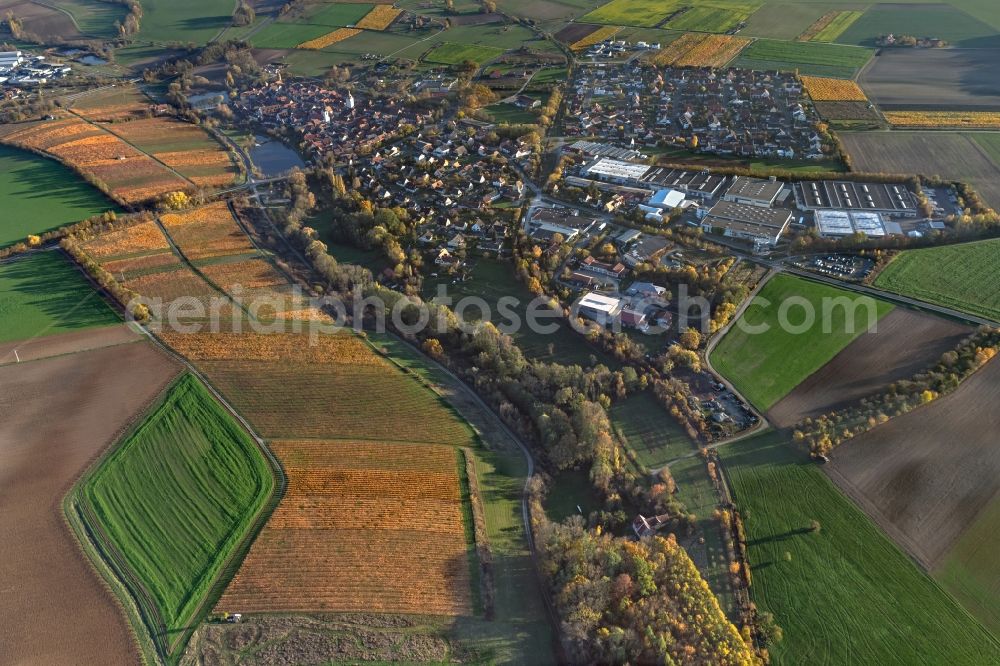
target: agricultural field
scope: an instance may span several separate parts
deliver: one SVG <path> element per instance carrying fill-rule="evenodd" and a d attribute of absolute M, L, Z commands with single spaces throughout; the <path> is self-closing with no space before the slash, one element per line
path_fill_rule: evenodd
<path fill-rule="evenodd" d="M 355 27 L 375 31 L 381 31 L 387 29 L 399 16 L 403 10 L 387 5 L 377 5 L 359 21 L 355 25 Z"/>
<path fill-rule="evenodd" d="M 824 15 L 827 10 L 825 5 L 799 2 L 769 0 L 759 9 L 750 16 L 744 29 L 739 32 L 740 36 L 750 36 L 783 40 L 794 40 Z"/>
<path fill-rule="evenodd" d="M 973 129 L 1000 129 L 1000 112 L 972 111 L 890 111 L 886 110 L 883 115 L 893 127 L 916 129 L 940 129 L 944 128 Z"/>
<path fill-rule="evenodd" d="M 763 4 L 763 0 L 706 0 L 689 7 L 666 23 L 666 27 L 676 30 L 685 30 L 718 33 L 723 33 L 735 27 L 744 22 Z"/>
<path fill-rule="evenodd" d="M 868 102 L 864 92 L 854 81 L 810 76 L 802 76 L 801 78 L 804 88 L 814 102 L 819 101 L 851 101 Z"/>
<path fill-rule="evenodd" d="M 868 121 L 872 123 L 881 123 L 881 118 L 877 110 L 870 102 L 848 101 L 821 101 L 814 103 L 814 107 L 821 118 L 828 121 Z"/>
<path fill-rule="evenodd" d="M 105 191 L 113 198 L 127 204 L 139 203 L 172 191 L 185 189 L 190 183 L 161 164 L 126 143 L 114 134 L 74 117 L 70 117 L 47 122 L 22 124 L 5 133 L 0 140 L 22 148 L 44 151 L 80 173 L 89 181 Z"/>
<path fill-rule="evenodd" d="M 658 2 L 647 0 L 613 0 L 580 18 L 582 22 L 625 26 L 658 27 L 665 23 L 669 29 L 723 33 L 748 18 L 764 3 L 758 0 L 707 0 L 694 6 L 682 0 L 665 0 Z"/>
<path fill-rule="evenodd" d="M 600 27 L 592 26 L 597 28 L 587 33 L 574 41 L 570 42 L 570 47 L 574 50 L 582 50 L 592 45 L 602 42 L 611 38 L 619 32 L 622 28 L 615 26 L 602 26 Z M 578 24 L 574 24 L 572 27 L 576 28 Z"/>
<path fill-rule="evenodd" d="M 22 257 L 0 264 L 0 343 L 111 325 L 121 320 L 114 310 L 109 306 L 68 258 L 59 251 L 46 251 Z"/>
<path fill-rule="evenodd" d="M 165 332 L 162 337 L 169 345 L 194 362 L 264 437 L 350 437 L 390 440 L 399 436 L 404 427 L 408 441 L 462 445 L 471 443 L 472 432 L 432 394 L 371 351 L 354 335 L 347 333 L 319 335 L 316 345 L 311 345 L 308 336 L 292 334 L 210 334 L 186 335 Z M 437 413 L 440 417 L 432 419 L 427 415 Z"/>
<path fill-rule="evenodd" d="M 986 286 L 992 285 L 1000 257 L 1000 240 L 986 240 L 978 242 L 910 250 L 905 251 L 892 260 L 876 279 L 875 286 L 890 291 L 1000 321 L 1000 292 Z"/>
<path fill-rule="evenodd" d="M 1000 147 L 994 134 L 981 132 L 897 131 L 888 132 L 840 132 L 840 136 L 856 170 L 864 172 L 937 175 L 946 178 L 965 181 L 973 185 L 987 203 L 1000 210 Z"/>
<path fill-rule="evenodd" d="M 0 642 L 0 661 L 7 663 L 140 663 L 139 652 L 119 603 L 83 556 L 62 512 L 63 495 L 79 476 L 176 376 L 180 367 L 145 341 L 105 347 L 106 329 L 89 330 L 91 350 L 0 367 L 0 404 L 4 404 L 4 418 L 0 420 L 0 485 L 4 490 L 4 510 L 0 512 L 0 539 L 4 544 L 3 565 L 0 569 L 0 615 L 4 628 L 4 640 Z M 122 372 L 122 368 L 142 368 L 142 372 Z"/>
<path fill-rule="evenodd" d="M 694 67 L 723 67 L 752 42 L 748 39 L 724 35 L 717 35 L 698 33 L 687 33 L 664 47 L 654 56 L 653 61 L 659 65 L 666 65 Z"/>
<path fill-rule="evenodd" d="M 1000 59 L 1000 49 L 884 49 L 861 75 L 860 81 L 869 98 L 884 110 L 903 109 L 939 110 L 944 111 L 969 110 L 995 111 L 1000 105 L 1000 80 L 996 75 L 995 65 Z"/>
<path fill-rule="evenodd" d="M 783 640 L 770 648 L 773 664 L 795 664 L 805 659 L 817 665 L 911 663 L 974 664 L 995 662 L 996 641 L 891 541 L 827 479 L 819 467 L 791 445 L 780 433 L 767 433 L 719 450 L 733 487 L 734 501 L 744 517 L 753 580 L 752 597 L 759 609 L 773 613 L 784 634 Z M 812 520 L 819 522 L 820 531 L 811 531 Z"/>
<path fill-rule="evenodd" d="M 809 376 L 818 370 L 858 336 L 863 334 L 894 307 L 889 303 L 857 295 L 823 284 L 780 274 L 767 282 L 740 318 L 749 330 L 745 330 L 739 322 L 730 329 L 712 352 L 711 360 L 716 369 L 729 380 L 759 409 L 767 410 Z M 800 305 L 788 307 L 786 315 L 787 328 L 780 325 L 779 309 L 790 299 L 808 302 L 815 316 L 810 323 Z M 824 303 L 838 305 L 828 308 L 828 316 L 824 316 Z M 749 331 L 761 327 L 767 328 L 758 334 Z M 832 299 L 848 299 L 844 303 Z"/>
<path fill-rule="evenodd" d="M 229 255 L 248 254 L 255 252 L 255 248 L 241 228 L 237 225 L 226 203 L 222 201 L 179 213 L 171 213 L 160 216 L 162 223 L 179 249 L 190 260 L 194 261 Z"/>
<path fill-rule="evenodd" d="M 504 48 L 470 44 L 461 44 L 450 42 L 443 42 L 424 57 L 425 62 L 454 65 L 467 61 L 471 61 L 481 65 L 495 58 L 504 52 Z"/>
<path fill-rule="evenodd" d="M 298 45 L 297 48 L 312 50 L 318 50 L 323 49 L 362 33 L 364 31 L 354 28 L 338 28 L 318 37 L 304 42 Z"/>
<path fill-rule="evenodd" d="M 941 318 L 898 307 L 879 319 L 876 333 L 858 337 L 818 370 L 810 375 L 783 398 L 773 405 L 767 413 L 768 419 L 778 427 L 789 427 L 806 417 L 814 417 L 845 407 L 873 394 L 900 380 L 908 379 L 936 363 L 944 352 L 954 349 L 962 339 L 973 332 L 972 328 Z"/>
<path fill-rule="evenodd" d="M 966 48 L 1000 48 L 1000 35 L 997 30 L 960 9 L 945 3 L 925 3 L 894 4 L 875 4 L 869 8 L 838 37 L 837 42 L 862 46 L 875 46 L 877 37 L 889 33 L 919 37 L 934 37 L 946 40 L 952 46 Z"/>
<path fill-rule="evenodd" d="M 232 184 L 238 175 L 238 171 L 226 149 L 196 125 L 159 117 L 113 124 L 110 131 L 147 153 L 199 187 L 222 187 Z"/>
<path fill-rule="evenodd" d="M 141 584 L 154 600 L 155 608 L 140 607 L 145 621 L 170 654 L 182 646 L 185 629 L 205 611 L 204 604 L 222 569 L 250 529 L 274 487 L 273 474 L 254 440 L 192 375 L 186 375 L 172 386 L 161 404 L 83 481 L 76 498 L 81 517 L 99 537 L 94 545 L 105 557 L 123 561 Z"/>
<path fill-rule="evenodd" d="M 669 461 L 691 453 L 694 449 L 694 444 L 674 418 L 665 409 L 651 392 L 648 391 L 632 395 L 614 404 L 611 411 L 612 424 L 620 432 L 643 465 L 654 469 L 662 466 Z"/>
<path fill-rule="evenodd" d="M 467 615 L 473 612 L 470 572 L 470 550 L 463 521 L 463 499 L 459 474 L 461 453 L 451 446 L 344 440 L 332 441 L 310 440 L 306 441 L 276 441 L 271 444 L 285 471 L 289 482 L 283 498 L 251 548 L 244 563 L 218 603 L 217 611 L 263 612 L 314 611 L 416 613 L 438 615 Z"/>
<path fill-rule="evenodd" d="M 115 22 L 124 18 L 126 11 L 125 6 L 93 0 L 51 0 L 43 4 L 22 0 L 0 0 L 0 15 L 5 16 L 9 12 L 21 19 L 24 29 L 45 39 L 72 41 L 91 39 L 112 39 L 118 36 Z"/>
<path fill-rule="evenodd" d="M 668 0 L 664 1 L 648 0 L 612 0 L 580 18 L 580 22 L 615 25 L 627 25 L 645 27 L 655 27 L 659 25 L 683 4 L 678 0 Z"/>
<path fill-rule="evenodd" d="M 0 145 L 0 201 L 4 201 L 4 215 L 0 225 L 0 248 L 21 241 L 31 234 L 40 234 L 103 212 L 116 209 L 116 205 L 70 170 L 59 162 L 17 149 Z"/>
<path fill-rule="evenodd" d="M 143 15 L 139 36 L 143 39 L 158 43 L 176 42 L 203 45 L 210 41 L 231 25 L 234 6 L 230 0 L 145 0 L 142 5 Z"/>
<path fill-rule="evenodd" d="M 796 70 L 803 74 L 817 76 L 849 79 L 854 77 L 858 70 L 865 65 L 874 53 L 872 49 L 814 42 L 781 41 L 765 39 L 761 39 L 748 46 L 733 63 L 733 66 L 759 70 Z"/>
<path fill-rule="evenodd" d="M 856 21 L 863 15 L 862 11 L 844 10 L 846 11 L 834 11 L 826 13 L 798 37 L 798 41 L 833 42 Z"/>
<path fill-rule="evenodd" d="M 341 3 L 320 2 L 306 5 L 300 13 L 294 10 L 286 17 L 279 18 L 278 23 L 292 23 L 336 27 L 344 27 L 353 26 L 376 8 L 375 4 L 349 2 Z"/>

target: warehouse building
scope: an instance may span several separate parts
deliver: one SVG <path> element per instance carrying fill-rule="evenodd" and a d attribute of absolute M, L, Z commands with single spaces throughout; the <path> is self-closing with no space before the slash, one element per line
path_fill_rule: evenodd
<path fill-rule="evenodd" d="M 791 211 L 784 209 L 765 208 L 726 201 L 721 201 L 711 208 L 701 221 L 701 228 L 708 233 L 721 233 L 723 236 L 751 241 L 757 249 L 775 246 L 793 218 Z"/>
<path fill-rule="evenodd" d="M 771 207 L 782 193 L 784 185 L 774 179 L 759 179 L 740 176 L 736 177 L 724 196 L 724 200 L 738 204 L 760 207 Z"/>
<path fill-rule="evenodd" d="M 650 169 L 649 165 L 618 160 L 603 157 L 595 160 L 584 167 L 580 174 L 586 178 L 597 179 L 622 184 L 638 183 Z"/>
<path fill-rule="evenodd" d="M 862 211 L 893 216 L 916 217 L 918 213 L 918 204 L 915 196 L 905 184 L 834 181 L 812 181 L 796 183 L 794 189 L 797 204 L 800 209 L 809 211 L 830 210 L 841 210 Z"/>
<path fill-rule="evenodd" d="M 607 325 L 620 318 L 625 302 L 619 298 L 594 292 L 590 292 L 581 297 L 576 304 L 576 309 L 578 313 L 602 325 Z"/>

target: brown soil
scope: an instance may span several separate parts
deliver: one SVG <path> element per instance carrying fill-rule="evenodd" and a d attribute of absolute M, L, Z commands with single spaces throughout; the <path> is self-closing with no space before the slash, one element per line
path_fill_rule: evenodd
<path fill-rule="evenodd" d="M 0 344 L 0 366 L 18 362 L 24 362 L 134 342 L 139 339 L 138 334 L 133 332 L 126 325 L 115 325 L 106 328 L 83 330 L 22 341 Z M 18 353 L 15 358 L 14 350 Z"/>
<path fill-rule="evenodd" d="M 953 348 L 973 330 L 969 327 L 936 317 L 897 307 L 878 322 L 877 332 L 862 334 L 820 369 L 806 379 L 768 411 L 768 419 L 780 427 L 789 427 L 806 417 L 814 417 L 848 405 L 877 392 L 895 381 L 908 378 L 936 363 L 943 353 Z"/>
<path fill-rule="evenodd" d="M 571 45 L 598 30 L 602 26 L 586 24 L 571 23 L 555 34 L 555 38 L 559 41 L 566 44 Z"/>
<path fill-rule="evenodd" d="M 82 554 L 63 518 L 62 500 L 80 474 L 164 388 L 180 368 L 148 343 L 133 343 L 0 368 L 0 514 L 0 590 L 1 664 L 134 664 L 140 662 L 131 632 L 116 600 Z M 107 334 L 97 330 L 98 338 Z"/>
<path fill-rule="evenodd" d="M 27 0 L 0 0 L 0 16 L 5 17 L 9 12 L 21 20 L 25 30 L 44 38 L 59 38 L 67 40 L 75 40 L 83 38 L 69 17 L 65 14 L 55 9 Z"/>
<path fill-rule="evenodd" d="M 854 500 L 895 540 L 926 568 L 933 569 L 967 527 L 993 498 L 1000 497 L 1000 449 L 997 445 L 997 434 L 1000 430 L 1000 363 L 993 361 L 973 375 L 954 392 L 925 407 L 895 419 L 845 443 L 835 450 L 825 468 L 835 483 Z"/>

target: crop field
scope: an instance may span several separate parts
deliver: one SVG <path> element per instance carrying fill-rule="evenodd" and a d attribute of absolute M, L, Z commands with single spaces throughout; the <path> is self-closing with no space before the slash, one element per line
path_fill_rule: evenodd
<path fill-rule="evenodd" d="M 350 333 L 319 335 L 314 346 L 308 336 L 292 334 L 213 334 L 183 335 L 164 333 L 166 343 L 194 361 L 265 437 L 321 437 L 366 438 L 392 440 L 404 432 L 407 439 L 414 442 L 468 445 L 473 435 L 466 425 L 445 408 L 435 395 L 365 347 Z"/>
<path fill-rule="evenodd" d="M 233 218 L 225 201 L 214 203 L 181 213 L 170 213 L 161 216 L 161 220 L 179 249 L 192 261 L 228 255 L 254 253 L 255 249 L 249 239 Z"/>
<path fill-rule="evenodd" d="M 48 251 L 22 257 L 0 265 L 0 343 L 109 325 L 119 322 L 120 318 L 60 251 Z"/>
<path fill-rule="evenodd" d="M 170 252 L 171 249 L 169 243 L 158 226 L 152 222 L 145 222 L 140 224 L 105 233 L 85 242 L 83 245 L 89 255 L 98 260 L 116 259 L 128 257 Z"/>
<path fill-rule="evenodd" d="M 602 29 L 602 26 L 590 24 L 574 23 L 569 23 L 555 34 L 554 38 L 563 43 L 569 45 L 574 44 L 583 40 L 593 33 Z M 599 39 L 596 41 L 603 41 Z"/>
<path fill-rule="evenodd" d="M 821 101 L 813 103 L 817 112 L 823 120 L 834 121 L 866 121 L 877 122 L 881 120 L 877 111 L 870 102 L 848 101 Z"/>
<path fill-rule="evenodd" d="M 795 451 L 780 434 L 768 433 L 720 450 L 733 487 L 734 500 L 744 517 L 753 578 L 752 597 L 760 610 L 771 612 L 784 631 L 784 640 L 770 648 L 773 664 L 800 664 L 804 654 L 813 665 L 910 663 L 974 664 L 995 662 L 996 645 L 992 637 L 876 527 L 871 520 L 838 491 L 806 454 Z M 811 531 L 812 520 L 821 524 L 818 532 Z"/>
<path fill-rule="evenodd" d="M 99 549 L 115 549 L 155 601 L 157 616 L 145 620 L 162 632 L 170 648 L 175 635 L 196 620 L 201 606 L 226 561 L 251 526 L 275 485 L 272 473 L 254 441 L 192 375 L 185 375 L 173 386 L 157 409 L 86 478 L 79 491 L 79 501 L 89 509 L 83 515 L 92 516 L 107 543 L 96 544 Z"/>
<path fill-rule="evenodd" d="M 861 67 L 865 65 L 874 53 L 871 49 L 815 42 L 779 41 L 760 38 L 744 50 L 732 66 L 761 70 L 798 70 L 801 74 L 849 79 L 853 77 Z"/>
<path fill-rule="evenodd" d="M 281 17 L 278 22 L 283 23 L 287 22 L 291 23 L 306 24 L 334 27 L 342 27 L 353 26 L 374 9 L 377 5 L 359 2 L 339 3 L 320 2 L 306 5 L 300 14 L 294 11 L 289 14 L 290 18 Z"/>
<path fill-rule="evenodd" d="M 887 111 L 883 113 L 887 121 L 895 127 L 918 129 L 956 128 L 961 129 L 1000 129 L 1000 112 L 974 111 Z"/>
<path fill-rule="evenodd" d="M 967 13 L 945 3 L 893 3 L 873 5 L 845 31 L 837 38 L 840 43 L 874 47 L 878 36 L 890 33 L 923 37 L 931 36 L 946 40 L 953 46 L 967 48 L 1000 47 L 1000 37 L 997 30 Z"/>
<path fill-rule="evenodd" d="M 956 391 L 922 408 L 903 415 L 841 445 L 831 455 L 830 477 L 898 543 L 932 573 L 943 572 L 947 587 L 957 589 L 960 599 L 973 602 L 968 609 L 995 629 L 1000 622 L 1000 604 L 986 592 L 997 587 L 995 558 L 988 554 L 1000 544 L 995 528 L 1000 495 L 1000 457 L 994 442 L 1000 418 L 995 408 L 1000 395 L 1000 364 L 990 362 L 964 382 Z M 977 529 L 966 540 L 965 536 L 971 525 Z M 994 528 L 991 533 L 979 520 Z"/>
<path fill-rule="evenodd" d="M 151 154 L 157 159 L 201 187 L 218 187 L 232 184 L 238 173 L 227 151 L 200 128 L 192 124 L 165 118 L 151 118 L 115 124 L 110 130 L 130 143 Z"/>
<path fill-rule="evenodd" d="M 875 285 L 880 288 L 1000 321 L 1000 291 L 986 287 L 992 284 L 1000 261 L 1000 240 L 987 240 L 978 242 L 910 250 L 905 251 L 892 260 L 876 279 Z"/>
<path fill-rule="evenodd" d="M 656 27 L 674 12 L 682 6 L 681 0 L 612 0 L 580 18 L 581 22 L 616 25 L 627 25 L 645 27 Z"/>
<path fill-rule="evenodd" d="M 436 47 L 423 58 L 427 62 L 454 65 L 467 61 L 471 61 L 480 64 L 490 61 L 503 53 L 505 49 L 491 46 L 468 44 L 462 44 L 450 42 L 444 42 Z"/>
<path fill-rule="evenodd" d="M 143 18 L 141 22 L 140 38 L 155 42 L 173 42 L 186 43 L 190 42 L 203 46 L 231 24 L 234 5 L 230 0 L 146 0 L 143 4 Z"/>
<path fill-rule="evenodd" d="M 313 611 L 380 612 L 460 615 L 472 613 L 469 552 L 463 520 L 462 495 L 458 473 L 460 452 L 449 446 L 388 443 L 372 441 L 309 441 L 275 441 L 272 446 L 288 475 L 287 491 L 216 608 L 220 611 L 240 612 Z"/>
<path fill-rule="evenodd" d="M 642 464 L 650 468 L 658 468 L 671 460 L 692 452 L 694 445 L 677 422 L 649 391 L 635 394 L 615 403 L 611 411 L 612 423 L 621 433 Z"/>
<path fill-rule="evenodd" d="M 723 67 L 752 42 L 748 39 L 724 35 L 718 35 L 699 33 L 687 33 L 660 50 L 653 59 L 657 65 L 665 65 L 699 67 Z"/>
<path fill-rule="evenodd" d="M 806 91 L 813 101 L 855 101 L 868 102 L 864 92 L 854 81 L 830 78 L 809 76 L 802 76 L 801 80 Z"/>
<path fill-rule="evenodd" d="M 1000 151 L 996 150 L 994 135 L 990 133 L 913 131 L 893 131 L 889 132 L 841 132 L 840 136 L 856 170 L 868 172 L 909 173 L 932 175 L 969 182 L 992 207 L 1000 209 Z"/>
<path fill-rule="evenodd" d="M 860 296 L 826 285 L 785 275 L 777 275 L 764 286 L 740 318 L 751 328 L 767 327 L 762 333 L 750 333 L 740 325 L 733 326 L 713 351 L 711 359 L 716 369 L 732 382 L 756 407 L 766 410 L 826 363 L 858 336 L 864 333 L 894 307 L 886 302 Z M 788 307 L 785 318 L 788 326 L 781 326 L 780 308 L 789 299 L 806 300 L 815 316 L 808 322 L 804 307 L 797 306 Z"/>
<path fill-rule="evenodd" d="M 1000 77 L 996 76 L 995 66 L 1000 59 L 1000 49 L 884 49 L 861 76 L 861 83 L 870 98 L 885 110 L 898 109 L 916 109 L 949 111 L 972 110 L 995 111 L 1000 105 Z"/>
<path fill-rule="evenodd" d="M 396 20 L 403 10 L 387 5 L 377 5 L 359 21 L 356 23 L 355 27 L 368 30 L 381 31 L 386 29 Z"/>
<path fill-rule="evenodd" d="M 4 495 L 4 510 L 0 512 L 0 539 L 4 543 L 3 565 L 0 569 L 0 613 L 5 637 L 0 643 L 0 660 L 4 663 L 140 663 L 139 654 L 118 602 L 82 555 L 72 533 L 67 528 L 61 505 L 64 495 L 81 473 L 171 381 L 180 368 L 150 344 L 139 341 L 0 367 L 0 404 L 4 405 L 4 418 L 0 420 L 0 482 Z M 93 346 L 102 345 L 106 329 L 90 331 Z M 141 372 L 122 372 L 122 368 L 142 368 Z"/>
<path fill-rule="evenodd" d="M 744 29 L 740 31 L 740 35 L 785 40 L 792 40 L 797 38 L 828 11 L 829 7 L 823 4 L 792 2 L 775 2 L 771 1 L 766 3 L 750 16 Z"/>
<path fill-rule="evenodd" d="M 216 305 L 219 316 L 227 320 L 233 313 L 232 306 L 222 294 L 186 266 L 179 265 L 164 270 L 147 272 L 133 269 L 132 277 L 127 276 L 124 286 L 137 292 L 146 302 L 154 319 L 162 320 L 170 314 L 185 319 L 200 319 L 211 316 L 211 308 Z M 188 307 L 197 307 L 199 303 L 204 312 L 198 313 L 189 312 Z"/>
<path fill-rule="evenodd" d="M 171 191 L 184 189 L 189 183 L 175 175 L 163 166 L 110 133 L 74 117 L 52 121 L 23 124 L 1 138 L 4 142 L 24 148 L 43 151 L 57 158 L 107 190 L 110 195 L 127 203 L 139 203 Z"/>
<path fill-rule="evenodd" d="M 20 19 L 25 30 L 38 35 L 44 39 L 53 40 L 112 39 L 118 36 L 115 22 L 124 18 L 125 10 L 123 6 L 92 0 L 52 0 L 43 5 L 25 0 L 0 0 L 0 14 L 5 16 L 9 12 Z"/>
<path fill-rule="evenodd" d="M 847 11 L 834 11 L 826 13 L 798 37 L 798 41 L 833 42 L 852 24 L 860 18 L 863 12 L 846 10 Z"/>
<path fill-rule="evenodd" d="M 676 30 L 684 30 L 719 33 L 723 33 L 746 21 L 763 3 L 762 1 L 748 0 L 706 0 L 688 8 L 667 22 L 666 27 Z"/>
<path fill-rule="evenodd" d="M 353 28 L 338 28 L 318 37 L 299 44 L 298 48 L 313 50 L 320 50 L 360 34 L 363 31 Z"/>
<path fill-rule="evenodd" d="M 576 40 L 570 43 L 570 47 L 575 50 L 581 50 L 593 45 L 604 41 L 611 38 L 622 29 L 616 26 L 601 26 Z"/>
<path fill-rule="evenodd" d="M 0 145 L 0 198 L 4 203 L 4 215 L 0 225 L 0 247 L 22 241 L 30 234 L 40 234 L 118 207 L 97 190 L 89 185 L 76 174 L 60 163 L 22 150 Z"/>
<path fill-rule="evenodd" d="M 789 427 L 806 417 L 814 417 L 847 406 L 873 394 L 900 380 L 907 379 L 936 363 L 944 352 L 954 349 L 963 338 L 972 333 L 972 328 L 948 320 L 903 308 L 895 308 L 878 321 L 877 332 L 858 337 L 818 370 L 810 375 L 783 398 L 773 405 L 767 413 L 768 419 L 778 427 Z"/>

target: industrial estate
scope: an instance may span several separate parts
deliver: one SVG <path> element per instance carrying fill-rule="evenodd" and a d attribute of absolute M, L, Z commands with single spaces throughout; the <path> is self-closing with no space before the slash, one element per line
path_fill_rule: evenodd
<path fill-rule="evenodd" d="M 750 0 L 0 0 L 0 554 L 0 664 L 930 664 L 1000 664 L 1000 251 L 1000 7 L 986 0 L 887 2 Z"/>

